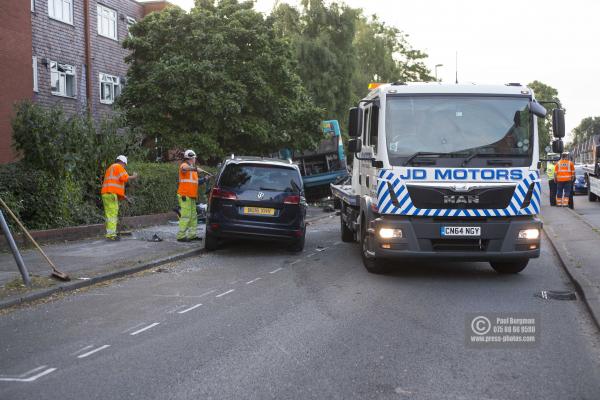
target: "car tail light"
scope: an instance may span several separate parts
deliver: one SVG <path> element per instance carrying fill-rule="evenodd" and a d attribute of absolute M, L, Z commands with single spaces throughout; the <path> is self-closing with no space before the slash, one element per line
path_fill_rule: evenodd
<path fill-rule="evenodd" d="M 283 203 L 286 204 L 299 204 L 300 202 L 300 196 L 298 195 L 292 195 L 285 197 Z"/>
<path fill-rule="evenodd" d="M 233 192 L 224 190 L 220 188 L 216 187 L 214 187 L 211 192 L 211 198 L 218 198 L 223 199 L 236 200 L 237 199 L 237 195 Z"/>

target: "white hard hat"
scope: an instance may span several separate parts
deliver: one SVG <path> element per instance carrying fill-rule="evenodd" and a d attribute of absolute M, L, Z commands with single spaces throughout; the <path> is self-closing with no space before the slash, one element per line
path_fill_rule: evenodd
<path fill-rule="evenodd" d="M 187 159 L 193 158 L 196 157 L 196 153 L 193 150 L 189 149 L 191 150 L 186 150 L 184 153 L 184 158 Z"/>
<path fill-rule="evenodd" d="M 116 159 L 118 161 L 120 161 L 126 164 L 128 163 L 127 157 L 123 155 L 119 155 Z"/>

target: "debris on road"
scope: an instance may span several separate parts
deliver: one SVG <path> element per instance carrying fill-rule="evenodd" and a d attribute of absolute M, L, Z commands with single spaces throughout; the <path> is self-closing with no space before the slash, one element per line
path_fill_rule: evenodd
<path fill-rule="evenodd" d="M 572 301 L 577 300 L 577 296 L 576 296 L 575 292 L 569 291 L 552 291 L 543 290 L 535 294 L 535 297 L 541 298 L 545 300 L 567 300 Z"/>

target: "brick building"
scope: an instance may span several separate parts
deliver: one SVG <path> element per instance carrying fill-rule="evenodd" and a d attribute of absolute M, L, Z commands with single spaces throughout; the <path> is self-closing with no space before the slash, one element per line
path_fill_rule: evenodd
<path fill-rule="evenodd" d="M 124 85 L 127 66 L 124 61 L 127 52 L 122 46 L 123 39 L 127 38 L 129 26 L 151 12 L 161 10 L 170 3 L 164 0 L 143 2 L 131 0 L 1 0 L 0 5 L 0 67 L 6 71 L 11 71 L 11 78 L 0 81 L 0 163 L 11 162 L 15 157 L 11 148 L 11 134 L 10 120 L 13 114 L 13 106 L 16 102 L 30 98 L 36 103 L 47 106 L 60 104 L 67 113 L 82 113 L 88 108 L 96 121 L 113 112 L 113 103 Z"/>

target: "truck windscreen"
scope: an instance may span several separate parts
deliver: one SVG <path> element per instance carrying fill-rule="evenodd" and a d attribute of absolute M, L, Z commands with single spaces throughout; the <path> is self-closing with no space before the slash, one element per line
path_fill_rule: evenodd
<path fill-rule="evenodd" d="M 389 161 L 393 165 L 400 165 L 417 152 L 430 153 L 439 153 L 439 157 L 459 157 L 468 161 L 474 158 L 502 157 L 515 160 L 516 164 L 526 164 L 532 153 L 533 138 L 532 118 L 528 110 L 529 99 L 524 97 L 478 96 L 449 95 L 451 96 L 388 96 L 385 117 L 385 128 Z"/>

